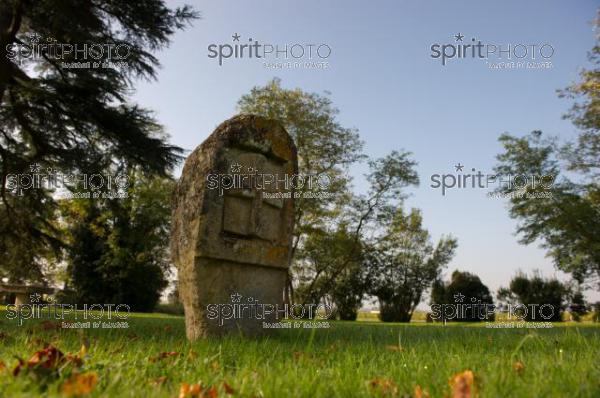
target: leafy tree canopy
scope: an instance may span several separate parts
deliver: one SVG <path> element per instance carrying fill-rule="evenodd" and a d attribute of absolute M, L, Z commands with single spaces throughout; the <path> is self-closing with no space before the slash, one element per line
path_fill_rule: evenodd
<path fill-rule="evenodd" d="M 125 0 L 59 1 L 3 0 L 0 4 L 0 167 L 3 185 L 0 194 L 0 274 L 10 276 L 13 280 L 42 279 L 45 252 L 58 249 L 63 243 L 55 227 L 56 208 L 52 193 L 47 189 L 26 189 L 20 196 L 6 189 L 5 179 L 10 175 L 29 174 L 32 164 L 69 173 L 93 173 L 111 168 L 115 170 L 135 165 L 147 172 L 165 174 L 180 159 L 181 149 L 168 144 L 162 129 L 151 112 L 130 101 L 136 78 L 153 79 L 159 64 L 153 53 L 167 45 L 174 32 L 199 15 L 189 7 L 170 9 L 162 0 L 129 1 Z M 108 48 L 120 46 L 124 64 L 103 64 L 107 61 L 115 61 Z M 102 67 L 70 68 L 71 63 L 97 61 Z"/>

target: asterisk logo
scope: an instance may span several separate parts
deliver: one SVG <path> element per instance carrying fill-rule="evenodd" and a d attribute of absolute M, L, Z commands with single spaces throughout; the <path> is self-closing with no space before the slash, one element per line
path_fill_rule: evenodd
<path fill-rule="evenodd" d="M 459 302 L 462 303 L 465 297 L 465 296 L 460 293 L 456 293 L 458 294 L 454 294 L 454 298 L 455 302 Z"/>
<path fill-rule="evenodd" d="M 464 165 L 461 165 L 460 162 L 458 164 L 454 166 L 456 171 L 458 172 L 458 171 L 462 172 L 464 167 Z"/>
<path fill-rule="evenodd" d="M 33 303 L 39 303 L 41 298 L 41 295 L 38 293 L 33 293 L 35 294 L 30 294 L 30 301 Z"/>
<path fill-rule="evenodd" d="M 235 303 L 239 303 L 241 301 L 242 295 L 236 292 L 230 296 L 232 302 Z"/>
<path fill-rule="evenodd" d="M 39 172 L 41 168 L 39 164 L 38 163 L 34 163 L 30 165 L 30 171 L 33 173 L 35 173 Z"/>
<path fill-rule="evenodd" d="M 242 167 L 239 163 L 235 163 L 230 166 L 231 172 L 236 173 L 240 172 Z"/>
<path fill-rule="evenodd" d="M 241 36 L 239 34 L 235 33 L 236 34 L 232 35 L 233 41 L 239 41 L 239 40 Z"/>
<path fill-rule="evenodd" d="M 455 41 L 463 41 L 464 35 L 463 35 L 460 33 L 456 34 L 458 35 L 454 35 L 455 39 Z"/>
<path fill-rule="evenodd" d="M 41 35 L 37 33 L 33 33 L 29 34 L 30 41 L 33 43 L 36 43 L 40 41 Z"/>

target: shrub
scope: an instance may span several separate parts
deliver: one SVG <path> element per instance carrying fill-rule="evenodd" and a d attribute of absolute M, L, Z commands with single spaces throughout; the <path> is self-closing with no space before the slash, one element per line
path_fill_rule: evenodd
<path fill-rule="evenodd" d="M 450 282 L 445 283 L 440 280 L 435 281 L 433 285 L 431 294 L 432 304 L 489 304 L 493 305 L 493 299 L 487 286 L 483 284 L 478 276 L 468 272 L 461 272 L 457 270 L 453 272 Z M 494 315 L 487 314 L 485 318 L 478 315 L 478 311 L 465 310 L 465 317 L 457 318 L 451 320 L 465 322 L 494 321 Z M 485 310 L 482 314 L 486 314 Z"/>

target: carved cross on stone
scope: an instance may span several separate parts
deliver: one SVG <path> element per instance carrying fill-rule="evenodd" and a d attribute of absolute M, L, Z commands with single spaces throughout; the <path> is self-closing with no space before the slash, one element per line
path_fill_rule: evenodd
<path fill-rule="evenodd" d="M 229 191 L 225 194 L 223 212 L 223 232 L 233 234 L 242 237 L 263 239 L 269 241 L 275 241 L 280 233 L 279 223 L 274 220 L 280 220 L 283 207 L 283 199 L 263 198 L 262 191 L 251 189 L 237 189 Z"/>

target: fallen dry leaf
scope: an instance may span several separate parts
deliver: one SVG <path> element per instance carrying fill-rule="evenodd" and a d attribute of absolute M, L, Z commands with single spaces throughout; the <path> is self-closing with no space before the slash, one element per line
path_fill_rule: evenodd
<path fill-rule="evenodd" d="M 23 360 L 19 359 L 17 364 L 13 369 L 12 374 L 14 377 L 18 376 L 21 370 L 21 369 L 24 365 L 24 364 Z"/>
<path fill-rule="evenodd" d="M 223 383 L 223 387 L 226 394 L 232 395 L 236 392 L 235 391 L 228 383 L 224 381 Z"/>
<path fill-rule="evenodd" d="M 180 389 L 179 398 L 216 398 L 219 396 L 219 392 L 218 388 L 214 386 L 202 387 L 201 383 L 191 384 L 186 383 L 182 383 Z M 233 390 L 228 384 L 225 388 L 226 383 L 222 383 L 227 394 L 233 394 Z"/>
<path fill-rule="evenodd" d="M 83 359 L 76 355 L 69 353 L 65 355 L 57 348 L 51 345 L 46 345 L 46 347 L 34 353 L 27 362 L 23 361 L 22 359 L 18 359 L 18 362 L 12 372 L 13 376 L 17 376 L 23 368 L 36 371 L 36 369 L 44 369 L 54 371 L 61 365 L 66 362 L 78 367 L 83 366 Z"/>
<path fill-rule="evenodd" d="M 179 398 L 194 398 L 201 397 L 201 396 L 203 389 L 201 385 L 201 383 L 194 384 L 182 383 L 180 389 Z"/>
<path fill-rule="evenodd" d="M 521 374 L 524 370 L 525 369 L 525 365 L 520 361 L 516 361 L 513 365 L 513 369 L 519 374 Z"/>
<path fill-rule="evenodd" d="M 207 389 L 206 389 L 201 397 L 205 398 L 217 398 L 219 394 L 217 388 L 214 386 L 212 386 Z"/>
<path fill-rule="evenodd" d="M 98 382 L 98 377 L 96 373 L 91 372 L 89 373 L 79 374 L 75 374 L 64 383 L 61 388 L 62 393 L 69 397 L 76 396 L 74 397 L 85 395 L 91 393 L 95 387 Z"/>
<path fill-rule="evenodd" d="M 64 361 L 64 354 L 54 346 L 50 345 L 45 348 L 34 353 L 32 357 L 27 361 L 27 366 L 31 368 L 32 367 L 40 366 L 47 369 L 51 369 L 55 368 Z"/>
<path fill-rule="evenodd" d="M 430 398 L 428 391 L 421 389 L 423 388 L 419 385 L 416 385 L 414 389 L 414 392 L 413 397 L 416 398 Z"/>
<path fill-rule="evenodd" d="M 473 398 L 477 397 L 477 392 L 474 373 L 470 370 L 466 370 L 456 374 L 449 380 L 449 384 L 452 390 L 451 398 Z"/>
<path fill-rule="evenodd" d="M 66 361 L 72 364 L 77 367 L 81 367 L 83 364 L 83 359 L 77 355 L 75 355 L 68 353 L 65 357 Z"/>
<path fill-rule="evenodd" d="M 392 380 L 386 379 L 376 378 L 369 382 L 370 387 L 379 392 L 380 394 L 390 396 L 396 396 L 398 393 L 398 388 L 396 384 Z"/>

